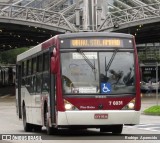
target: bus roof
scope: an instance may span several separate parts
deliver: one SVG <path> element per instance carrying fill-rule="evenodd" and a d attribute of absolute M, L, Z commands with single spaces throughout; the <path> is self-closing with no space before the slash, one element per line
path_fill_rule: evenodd
<path fill-rule="evenodd" d="M 133 38 L 134 36 L 130 34 L 119 33 L 109 32 L 80 32 L 78 33 L 72 33 L 60 34 L 53 37 L 34 47 L 24 52 L 17 56 L 17 62 L 22 60 L 28 57 L 29 56 L 33 55 L 43 50 L 43 48 L 49 45 L 51 46 L 51 45 L 55 44 L 54 41 L 56 36 L 57 36 L 61 39 L 77 38 L 93 37 L 111 37 L 126 38 Z"/>
<path fill-rule="evenodd" d="M 81 38 L 88 37 L 108 37 L 106 36 L 111 37 L 126 38 L 133 38 L 134 36 L 130 34 L 119 33 L 109 32 L 80 32 L 78 33 L 71 33 L 61 34 L 58 36 L 60 39 L 71 38 L 78 38 L 76 37 L 80 38 L 83 37 Z"/>
<path fill-rule="evenodd" d="M 51 38 L 36 46 L 22 53 L 17 56 L 17 62 L 22 60 L 28 57 L 29 56 L 33 55 L 41 51 L 42 51 L 42 44 L 43 44 L 53 39 L 55 37 L 53 37 Z"/>

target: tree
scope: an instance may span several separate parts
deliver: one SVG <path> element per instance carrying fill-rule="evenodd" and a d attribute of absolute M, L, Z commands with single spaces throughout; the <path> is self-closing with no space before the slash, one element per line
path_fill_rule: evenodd
<path fill-rule="evenodd" d="M 18 55 L 27 50 L 29 49 L 27 48 L 17 48 L 19 49 L 14 49 L 2 52 L 1 54 L 0 52 L 0 64 L 16 64 L 16 60 L 17 56 Z"/>

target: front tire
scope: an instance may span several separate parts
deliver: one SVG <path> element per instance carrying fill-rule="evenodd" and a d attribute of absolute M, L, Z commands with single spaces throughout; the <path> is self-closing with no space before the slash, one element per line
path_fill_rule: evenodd
<path fill-rule="evenodd" d="M 47 114 L 48 116 L 48 112 L 47 112 L 45 117 L 46 119 L 45 118 L 46 124 L 46 130 L 48 135 L 53 135 L 57 133 L 58 129 L 53 127 L 50 127 L 49 125 L 49 121 L 47 117 L 48 117 Z"/>
<path fill-rule="evenodd" d="M 24 104 L 23 109 L 23 123 L 24 131 L 27 132 L 31 132 L 32 130 L 32 125 L 28 123 L 27 124 L 26 113 L 26 109 Z"/>
<path fill-rule="evenodd" d="M 33 127 L 35 132 L 41 132 L 42 128 L 42 126 L 38 125 L 34 125 Z"/>
<path fill-rule="evenodd" d="M 121 134 L 123 129 L 123 125 L 114 125 L 112 131 L 113 134 Z"/>
<path fill-rule="evenodd" d="M 121 134 L 123 129 L 123 125 L 110 125 L 100 128 L 100 132 L 112 132 L 114 134 Z"/>

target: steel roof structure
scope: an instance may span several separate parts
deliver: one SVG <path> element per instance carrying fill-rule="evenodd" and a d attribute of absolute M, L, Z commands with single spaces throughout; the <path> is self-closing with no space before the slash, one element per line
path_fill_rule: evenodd
<path fill-rule="evenodd" d="M 0 51 L 2 51 L 21 47 L 25 47 L 34 46 L 57 34 L 69 32 L 90 31 L 112 31 L 116 32 L 129 33 L 135 35 L 137 44 L 147 43 L 151 42 L 151 43 L 160 41 L 160 0 L 107 0 L 16 0 L 9 0 L 5 3 L 0 1 Z"/>

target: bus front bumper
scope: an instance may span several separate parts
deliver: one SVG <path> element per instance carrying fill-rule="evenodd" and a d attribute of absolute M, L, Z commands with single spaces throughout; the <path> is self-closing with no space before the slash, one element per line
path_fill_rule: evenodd
<path fill-rule="evenodd" d="M 125 124 L 139 124 L 141 111 L 127 110 L 106 110 L 102 111 L 96 110 L 92 111 L 72 111 L 58 112 L 57 124 L 58 126 L 65 125 L 63 126 L 80 125 L 108 125 Z"/>

